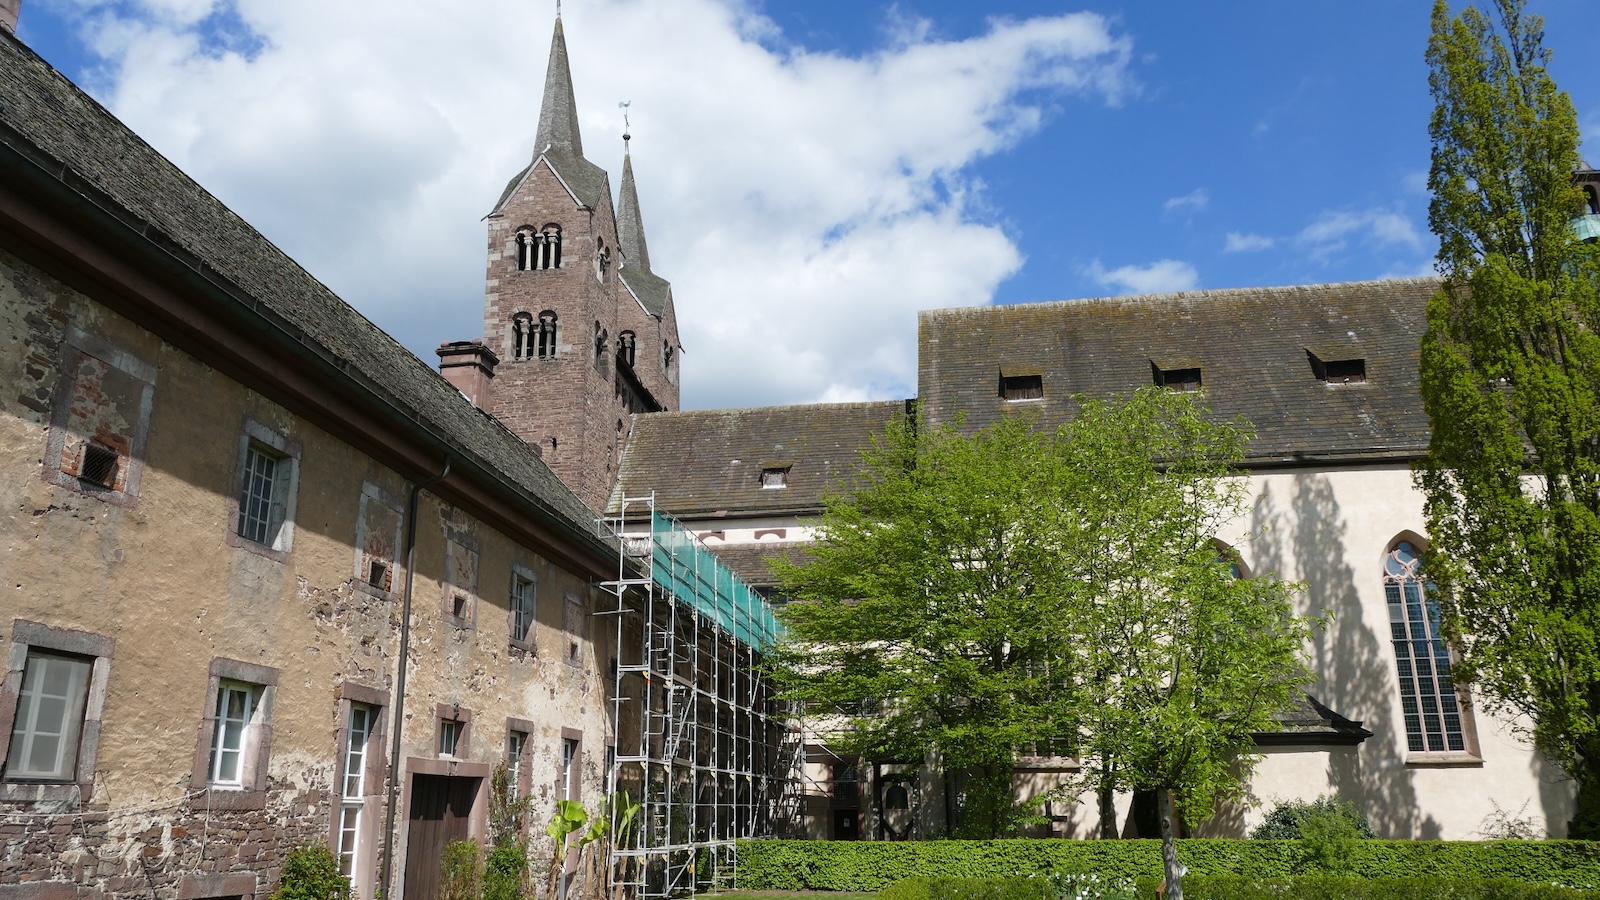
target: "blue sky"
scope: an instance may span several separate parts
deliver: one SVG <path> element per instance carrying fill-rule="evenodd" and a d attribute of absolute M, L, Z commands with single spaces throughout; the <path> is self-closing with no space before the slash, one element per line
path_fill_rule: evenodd
<path fill-rule="evenodd" d="M 1206 3 L 834 2 L 737 4 L 720 0 L 566 0 L 567 31 L 588 157 L 615 174 L 621 169 L 617 100 L 633 100 L 634 155 L 655 270 L 672 280 L 685 343 L 685 407 L 902 397 L 915 391 L 915 310 L 934 307 L 1414 275 L 1427 270 L 1434 246 L 1426 226 L 1428 3 L 1418 0 Z M 462 0 L 445 20 L 423 0 L 114 0 L 24 0 L 20 36 L 292 255 L 426 359 L 439 341 L 482 334 L 482 212 L 529 153 L 553 7 L 549 0 Z M 1592 2 L 1533 0 L 1529 9 L 1546 17 L 1556 81 L 1573 96 L 1585 134 L 1600 133 L 1600 72 L 1581 36 L 1594 30 Z"/>

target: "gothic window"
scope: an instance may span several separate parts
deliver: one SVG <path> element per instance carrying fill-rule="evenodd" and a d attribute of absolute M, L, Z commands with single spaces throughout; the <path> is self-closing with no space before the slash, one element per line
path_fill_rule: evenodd
<path fill-rule="evenodd" d="M 603 283 L 607 281 L 610 257 L 609 251 L 602 239 L 597 238 L 596 265 L 596 273 L 599 280 Z"/>
<path fill-rule="evenodd" d="M 554 312 L 547 310 L 540 313 L 538 323 L 535 352 L 538 359 L 555 359 L 557 346 L 556 342 L 557 334 L 556 326 L 557 318 Z"/>
<path fill-rule="evenodd" d="M 522 271 L 528 271 L 552 269 L 560 267 L 561 251 L 561 227 L 550 223 L 537 232 L 527 226 L 518 231 L 515 240 L 517 268 Z"/>
<path fill-rule="evenodd" d="M 618 336 L 617 357 L 619 364 L 624 364 L 633 369 L 636 363 L 636 341 L 635 334 L 631 331 L 624 331 Z"/>
<path fill-rule="evenodd" d="M 535 332 L 532 316 L 525 312 L 516 314 L 513 318 L 513 359 L 519 361 L 531 359 L 534 354 Z"/>
<path fill-rule="evenodd" d="M 1463 753 L 1467 751 L 1462 708 L 1452 679 L 1449 652 L 1440 634 L 1440 613 L 1432 581 L 1425 575 L 1422 551 L 1408 540 L 1397 541 L 1384 558 L 1383 577 L 1396 660 L 1401 702 L 1409 751 L 1415 753 Z"/>

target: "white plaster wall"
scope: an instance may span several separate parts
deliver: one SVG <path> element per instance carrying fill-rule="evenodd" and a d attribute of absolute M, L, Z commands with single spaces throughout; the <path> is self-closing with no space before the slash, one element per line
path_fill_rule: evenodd
<path fill-rule="evenodd" d="M 1313 637 L 1307 650 L 1319 681 L 1309 689 L 1323 703 L 1374 732 L 1355 752 L 1304 753 L 1276 749 L 1263 760 L 1252 787 L 1263 806 L 1247 812 L 1246 827 L 1255 825 L 1273 801 L 1291 798 L 1312 799 L 1320 793 L 1336 793 L 1363 808 L 1379 835 L 1431 839 L 1477 839 L 1497 811 L 1534 820 L 1554 836 L 1564 835 L 1574 792 L 1571 782 L 1519 737 L 1512 725 L 1471 702 L 1479 752 L 1472 758 L 1407 753 L 1382 575 L 1381 560 L 1393 542 L 1404 535 L 1426 549 L 1422 496 L 1413 486 L 1409 467 L 1398 464 L 1260 473 L 1250 476 L 1251 510 L 1218 537 L 1234 546 L 1252 574 L 1276 573 L 1282 578 L 1307 582 L 1300 609 L 1307 614 L 1332 614 L 1327 626 Z"/>

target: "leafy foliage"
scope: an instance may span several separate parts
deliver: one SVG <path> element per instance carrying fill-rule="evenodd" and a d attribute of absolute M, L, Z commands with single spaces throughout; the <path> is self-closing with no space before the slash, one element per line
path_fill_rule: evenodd
<path fill-rule="evenodd" d="M 1453 19 L 1444 0 L 1437 0 L 1427 55 L 1436 108 L 1431 121 L 1430 225 L 1441 241 L 1437 265 L 1445 281 L 1430 303 L 1421 356 L 1422 393 L 1433 428 L 1428 458 L 1417 472 L 1433 540 L 1429 571 L 1440 587 L 1446 631 L 1462 654 L 1457 676 L 1476 685 L 1475 695 L 1500 711 L 1528 716 L 1537 746 L 1579 780 L 1581 799 L 1600 799 L 1600 289 L 1600 245 L 1578 244 L 1569 224 L 1584 202 L 1571 177 L 1579 162 L 1576 117 L 1570 100 L 1549 77 L 1540 18 L 1523 13 L 1523 0 L 1496 0 L 1494 17 L 1470 6 Z M 1579 815 L 1573 835 L 1600 835 L 1600 817 Z"/>
<path fill-rule="evenodd" d="M 1272 577 L 1238 579 L 1212 538 L 1244 512 L 1245 488 L 1233 475 L 1251 431 L 1241 423 L 1215 423 L 1192 395 L 1151 388 L 1112 401 L 1078 398 L 1079 414 L 1053 433 L 1018 415 L 966 436 L 953 428 L 893 427 L 865 456 L 865 470 L 849 495 L 829 500 L 810 564 L 781 566 L 788 640 L 775 657 L 787 697 L 851 716 L 833 742 L 870 759 L 905 762 L 938 753 L 947 769 L 975 771 L 979 809 L 956 834 L 993 837 L 1013 833 L 1028 811 L 1010 802 L 1010 768 L 1022 746 L 1078 756 L 1100 788 L 1170 792 L 1185 820 L 1205 820 L 1219 801 L 1238 796 L 1254 765 L 1254 734 L 1277 728 L 1276 715 L 1310 676 L 1302 657 L 1308 625 L 1293 613 L 1290 586 Z M 1180 898 L 1175 855 L 1167 863 Z"/>
<path fill-rule="evenodd" d="M 350 889 L 348 880 L 339 870 L 338 861 L 327 847 L 320 845 L 307 845 L 292 850 L 287 856 L 282 867 L 279 887 L 272 895 L 272 900 L 348 900 Z"/>
<path fill-rule="evenodd" d="M 476 842 L 469 840 L 458 840 L 447 843 L 441 857 L 439 890 L 438 894 L 439 900 L 480 900 L 483 862 L 481 849 Z"/>
<path fill-rule="evenodd" d="M 1265 816 L 1263 822 L 1250 832 L 1250 838 L 1258 840 L 1292 840 L 1312 836 L 1340 836 L 1358 839 L 1374 839 L 1376 836 L 1365 816 L 1351 803 L 1336 797 L 1320 796 L 1312 801 L 1291 800 L 1278 803 Z"/>
<path fill-rule="evenodd" d="M 522 842 L 512 841 L 492 847 L 486 857 L 482 881 L 483 885 L 482 900 L 521 900 L 527 895 L 525 889 L 528 861 Z"/>
<path fill-rule="evenodd" d="M 1159 878 L 1164 872 L 1160 840 L 1083 841 L 1052 839 L 1013 839 L 990 841 L 952 841 L 860 842 L 771 840 L 738 842 L 738 886 L 740 890 L 874 891 L 909 877 L 969 878 L 1061 872 L 1092 873 L 1111 879 Z M 1364 878 L 1496 879 L 1600 889 L 1600 843 L 1581 841 L 1477 841 L 1445 842 L 1357 840 L 1342 874 Z M 1191 874 L 1185 877 L 1186 888 L 1200 876 L 1230 876 L 1264 880 L 1330 874 L 1317 870 L 1302 841 L 1179 839 L 1177 848 Z"/>
<path fill-rule="evenodd" d="M 1243 878 L 1236 876 L 1195 876 L 1186 883 L 1186 891 L 1197 900 L 1416 900 L 1586 900 L 1597 896 L 1598 892 L 1504 879 L 1451 879 L 1411 877 L 1361 878 L 1333 876 L 1314 876 L 1294 878 Z M 1148 900 L 1159 897 L 1157 879 L 1145 877 L 1135 881 L 1089 881 L 1095 876 L 1055 876 L 1051 878 L 909 878 L 882 889 L 878 900 Z"/>

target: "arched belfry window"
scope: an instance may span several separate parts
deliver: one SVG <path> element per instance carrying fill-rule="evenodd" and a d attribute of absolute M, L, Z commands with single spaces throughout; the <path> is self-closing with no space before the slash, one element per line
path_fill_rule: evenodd
<path fill-rule="evenodd" d="M 1452 678 L 1449 652 L 1440 634 L 1440 614 L 1433 584 L 1425 572 L 1423 552 L 1408 539 L 1395 542 L 1384 558 L 1383 573 L 1408 749 L 1412 753 L 1443 753 L 1467 751 L 1462 707 Z"/>
<path fill-rule="evenodd" d="M 534 354 L 535 332 L 533 317 L 528 313 L 522 312 L 516 314 L 513 318 L 512 343 L 513 352 L 511 356 L 517 361 L 532 359 Z"/>
<path fill-rule="evenodd" d="M 617 345 L 617 354 L 618 362 L 627 365 L 630 369 L 636 365 L 636 338 L 633 331 L 624 331 L 619 334 Z"/>
<path fill-rule="evenodd" d="M 594 325 L 594 354 L 597 365 L 603 363 L 606 356 L 609 339 L 608 332 L 597 319 Z"/>
<path fill-rule="evenodd" d="M 597 278 L 603 283 L 607 280 L 609 267 L 610 257 L 609 251 L 603 239 L 597 238 L 596 260 L 595 261 Z"/>
<path fill-rule="evenodd" d="M 556 357 L 557 347 L 557 318 L 554 312 L 547 310 L 540 313 L 538 320 L 535 341 L 535 352 L 538 359 L 551 359 Z"/>
<path fill-rule="evenodd" d="M 561 261 L 561 251 L 562 235 L 560 225 L 549 224 L 537 231 L 529 227 L 521 228 L 516 235 L 516 249 L 518 269 L 524 271 L 532 271 L 559 268 Z"/>

